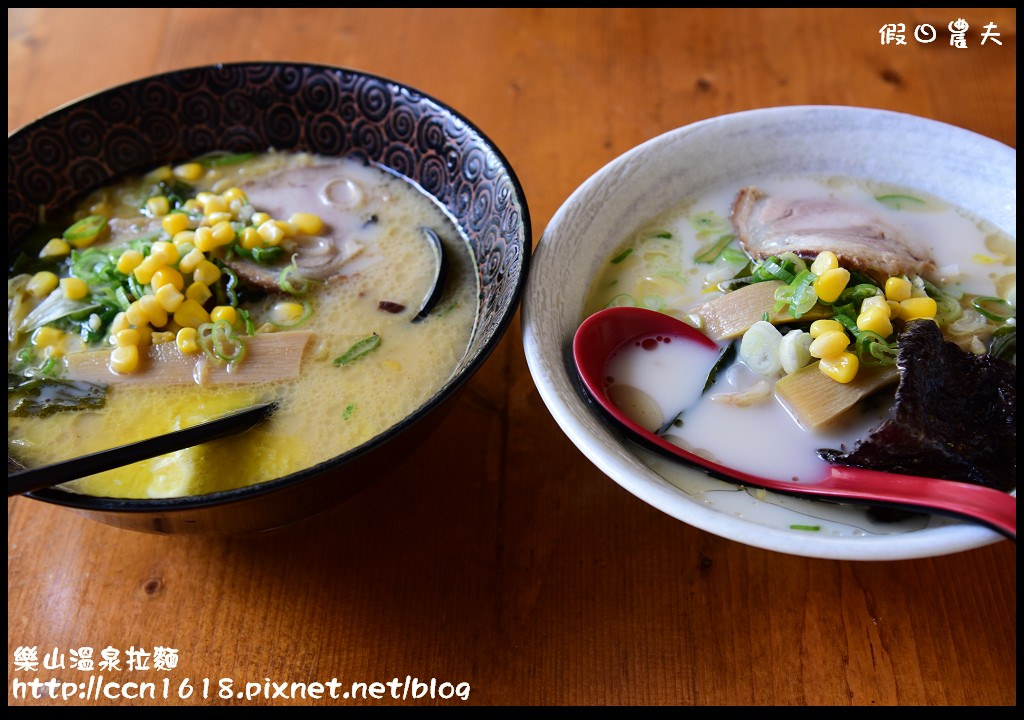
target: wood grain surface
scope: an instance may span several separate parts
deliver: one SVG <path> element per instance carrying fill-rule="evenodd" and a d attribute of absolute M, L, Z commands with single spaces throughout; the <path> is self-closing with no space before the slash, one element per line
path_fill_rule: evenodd
<path fill-rule="evenodd" d="M 149 536 L 106 527 L 59 508 L 21 498 L 8 502 L 8 702 L 13 705 L 62 705 L 83 701 L 14 697 L 16 649 L 37 646 L 39 654 L 103 648 L 177 648 L 176 669 L 102 673 L 114 682 L 170 681 L 170 699 L 101 698 L 96 704 L 525 705 L 1016 705 L 1016 546 L 1008 541 L 951 556 L 883 563 L 816 560 L 763 551 L 686 526 L 634 498 L 592 466 L 560 431 L 533 388 L 517 321 L 426 445 L 363 494 L 302 524 L 257 537 L 211 538 Z M 551 215 L 578 185 L 612 158 L 648 138 L 693 121 L 750 108 L 794 104 L 844 104 L 902 111 L 952 123 L 1016 146 L 1016 12 L 1010 9 L 687 10 L 8 9 L 9 131 L 79 96 L 156 72 L 221 61 L 292 60 L 353 67 L 397 80 L 440 98 L 473 120 L 505 153 L 526 189 L 536 241 Z M 218 699 L 220 678 L 236 682 L 386 681 L 407 676 L 470 685 L 469 699 Z M 881 45 L 879 28 L 889 22 L 908 25 L 907 46 Z M 970 23 L 967 49 L 950 48 L 946 26 L 960 16 Z M 211 681 L 210 699 L 176 697 L 183 679 Z M 916 43 L 911 29 L 927 21 L 940 31 L 934 44 Z M 1003 45 L 980 44 L 983 24 L 995 22 Z M 79 671 L 68 669 L 39 674 L 77 680 Z"/>

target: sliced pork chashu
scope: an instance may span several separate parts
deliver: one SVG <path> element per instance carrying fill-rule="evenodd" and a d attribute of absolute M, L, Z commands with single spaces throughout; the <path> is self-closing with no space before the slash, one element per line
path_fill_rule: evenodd
<path fill-rule="evenodd" d="M 295 211 L 309 212 L 318 215 L 325 222 L 322 231 L 316 235 L 302 235 L 284 240 L 285 255 L 278 263 L 267 265 L 240 258 L 233 259 L 228 263 L 241 277 L 250 283 L 271 291 L 279 290 L 278 281 L 281 270 L 291 262 L 293 255 L 300 275 L 305 278 L 320 281 L 331 281 L 351 275 L 378 259 L 360 238 L 366 226 L 376 221 L 364 212 L 364 191 L 355 181 L 340 174 L 335 165 L 313 165 L 284 170 L 245 184 L 243 189 L 254 207 L 276 218 L 286 219 Z"/>
<path fill-rule="evenodd" d="M 861 205 L 830 198 L 797 198 L 769 195 L 753 186 L 740 189 L 732 210 L 732 221 L 742 245 L 751 256 L 758 259 L 789 251 L 811 260 L 821 251 L 829 250 L 835 253 L 844 267 L 859 270 L 881 280 L 889 276 L 908 275 L 928 275 L 936 266 L 928 251 L 902 235 L 900 231 Z"/>

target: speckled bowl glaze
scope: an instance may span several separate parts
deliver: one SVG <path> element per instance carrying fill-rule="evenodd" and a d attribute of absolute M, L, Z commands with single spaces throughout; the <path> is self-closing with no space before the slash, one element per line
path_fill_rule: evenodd
<path fill-rule="evenodd" d="M 553 217 L 538 243 L 523 305 L 524 347 L 529 367 L 544 402 L 564 432 L 598 468 L 635 496 L 676 518 L 714 534 L 765 549 L 811 557 L 862 560 L 893 560 L 949 554 L 995 542 L 1003 537 L 983 527 L 925 515 L 895 524 L 874 523 L 861 508 L 744 489 L 644 451 L 618 434 L 587 401 L 575 374 L 570 343 L 581 320 L 588 286 L 615 247 L 647 221 L 687 197 L 764 174 L 811 173 L 868 178 L 922 190 L 977 214 L 1016 238 L 1016 150 L 963 129 L 914 116 L 879 110 L 832 106 L 795 106 L 756 110 L 713 118 L 668 132 L 630 150 L 598 171 L 574 192 Z M 792 527 L 821 527 L 818 533 Z"/>
<path fill-rule="evenodd" d="M 443 407 L 482 364 L 504 334 L 517 308 L 530 261 L 531 229 L 526 199 L 512 168 L 496 146 L 467 119 L 443 103 L 419 91 L 384 78 L 345 68 L 289 63 L 238 63 L 193 68 L 145 78 L 75 101 L 11 134 L 8 143 L 8 258 L 42 212 L 50 212 L 121 175 L 212 151 L 299 150 L 334 156 L 352 156 L 381 164 L 415 182 L 441 203 L 468 238 L 475 258 L 480 288 L 480 310 L 467 353 L 451 380 L 422 408 L 371 441 L 315 467 L 267 483 L 214 494 L 167 500 L 115 500 L 80 496 L 54 489 L 32 493 L 30 497 L 80 510 L 101 521 L 138 530 L 166 533 L 235 533 L 269 529 L 309 516 L 353 494 L 422 439 L 430 423 L 422 422 Z"/>

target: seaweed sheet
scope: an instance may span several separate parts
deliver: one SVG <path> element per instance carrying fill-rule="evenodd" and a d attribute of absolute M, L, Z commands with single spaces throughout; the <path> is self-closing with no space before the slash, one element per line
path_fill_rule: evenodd
<path fill-rule="evenodd" d="M 897 362 L 901 376 L 893 408 L 888 418 L 850 452 L 828 449 L 819 450 L 819 455 L 830 462 L 896 473 L 940 478 L 983 485 L 1005 491 L 1013 490 L 1016 483 L 1015 365 L 991 356 L 978 356 L 963 351 L 953 343 L 944 341 L 938 328 L 932 321 L 915 321 L 901 334 Z"/>

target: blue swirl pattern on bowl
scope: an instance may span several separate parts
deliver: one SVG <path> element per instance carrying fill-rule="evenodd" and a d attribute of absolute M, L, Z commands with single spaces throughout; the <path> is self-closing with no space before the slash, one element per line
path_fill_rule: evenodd
<path fill-rule="evenodd" d="M 71 200 L 122 175 L 218 149 L 238 152 L 269 149 L 299 150 L 334 156 L 353 155 L 384 165 L 414 181 L 443 204 L 466 234 L 478 260 L 483 326 L 476 330 L 470 356 L 485 344 L 507 320 L 499 309 L 513 307 L 529 258 L 530 245 L 528 212 L 523 192 L 509 165 L 486 137 L 456 112 L 425 94 L 376 76 L 340 68 L 286 63 L 239 63 L 175 71 L 122 85 L 83 99 L 38 120 L 8 138 L 8 247 L 14 247 L 35 224 L 41 209 L 51 215 Z"/>

